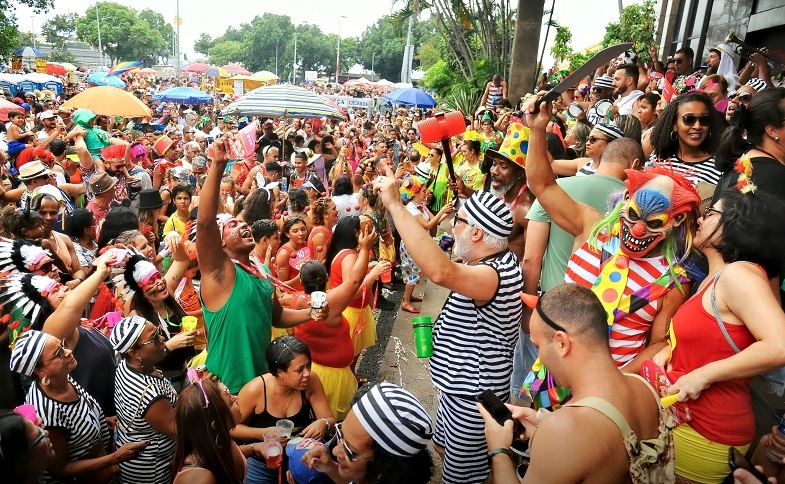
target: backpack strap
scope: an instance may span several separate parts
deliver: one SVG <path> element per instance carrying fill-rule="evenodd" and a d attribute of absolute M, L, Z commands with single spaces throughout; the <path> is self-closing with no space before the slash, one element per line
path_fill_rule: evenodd
<path fill-rule="evenodd" d="M 592 408 L 602 413 L 614 422 L 625 438 L 632 436 L 635 441 L 638 441 L 622 414 L 609 402 L 599 397 L 587 397 L 575 402 L 573 402 L 563 405 L 563 407 L 587 407 Z"/>

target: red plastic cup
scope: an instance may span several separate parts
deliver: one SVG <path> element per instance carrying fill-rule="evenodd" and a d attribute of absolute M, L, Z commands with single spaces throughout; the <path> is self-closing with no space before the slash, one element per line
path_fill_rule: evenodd
<path fill-rule="evenodd" d="M 392 280 L 392 268 L 389 268 L 381 274 L 381 279 L 382 283 L 390 283 Z"/>

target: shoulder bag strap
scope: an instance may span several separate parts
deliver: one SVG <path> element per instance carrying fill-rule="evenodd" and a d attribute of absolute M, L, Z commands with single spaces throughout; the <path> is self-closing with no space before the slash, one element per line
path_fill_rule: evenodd
<path fill-rule="evenodd" d="M 624 438 L 631 437 L 637 447 L 637 438 L 621 413 L 610 402 L 598 397 L 586 397 L 577 402 L 567 404 L 562 407 L 587 407 L 592 408 L 600 412 L 613 421 L 619 429 Z"/>
<path fill-rule="evenodd" d="M 710 297 L 712 308 L 715 318 L 722 333 L 728 343 L 734 351 L 734 352 L 739 354 L 740 350 L 736 344 L 734 343 L 725 327 L 725 325 L 720 316 L 717 306 L 716 302 L 715 293 L 716 285 L 721 275 L 728 266 L 726 266 L 716 275 L 712 284 L 712 288 Z"/>

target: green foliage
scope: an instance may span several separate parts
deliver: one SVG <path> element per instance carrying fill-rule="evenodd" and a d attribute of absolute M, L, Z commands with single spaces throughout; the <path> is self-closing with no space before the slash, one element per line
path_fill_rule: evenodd
<path fill-rule="evenodd" d="M 294 26 L 289 16 L 264 13 L 263 15 L 254 17 L 250 24 L 244 24 L 241 29 L 245 32 L 240 36 L 241 32 L 229 28 L 223 37 L 235 38 L 240 37 L 244 44 L 245 49 L 241 60 L 248 70 L 252 71 L 267 70 L 271 72 L 276 72 L 276 49 L 280 66 L 290 65 L 293 57 L 294 33 Z M 287 48 L 291 43 L 290 54 L 286 54 Z"/>
<path fill-rule="evenodd" d="M 92 46 L 97 47 L 98 43 L 96 9 L 100 15 L 101 27 L 102 48 L 113 64 L 121 61 L 142 60 L 148 64 L 156 63 L 160 54 L 167 52 L 167 45 L 161 31 L 152 29 L 147 20 L 143 19 L 137 11 L 132 8 L 114 2 L 101 2 L 87 8 L 84 15 L 76 20 L 76 33 L 78 39 L 87 43 Z M 156 23 L 160 14 L 146 15 L 148 19 Z"/>
<path fill-rule="evenodd" d="M 643 3 L 630 5 L 624 8 L 619 23 L 615 22 L 609 23 L 606 27 L 606 32 L 602 43 L 604 47 L 622 42 L 634 42 L 639 55 L 645 60 L 649 59 L 647 51 L 648 47 L 654 44 L 654 35 L 656 27 L 657 18 L 655 14 L 655 5 L 654 0 L 645 0 Z"/>
<path fill-rule="evenodd" d="M 236 62 L 242 58 L 244 48 L 242 42 L 232 41 L 226 41 L 218 43 L 209 49 L 209 53 L 208 54 L 210 63 L 216 65 L 224 65 L 232 62 Z"/>
<path fill-rule="evenodd" d="M 572 49 L 570 45 L 572 35 L 569 28 L 567 27 L 556 24 L 556 34 L 554 39 L 554 43 L 551 48 L 550 51 L 554 58 L 559 63 L 570 57 L 573 53 Z"/>
<path fill-rule="evenodd" d="M 365 69 L 370 70 L 372 66 L 380 77 L 394 82 L 400 79 L 401 70 L 406 39 L 396 35 L 394 26 L 390 22 L 389 17 L 382 17 L 374 24 L 366 28 L 358 42 L 357 49 L 357 60 Z M 412 36 L 412 44 L 417 48 L 436 35 L 436 27 L 430 18 L 413 21 Z M 412 69 L 422 68 L 422 59 L 417 55 Z M 343 43 L 342 45 L 342 58 L 343 56 Z M 418 60 L 421 64 L 417 65 Z"/>
<path fill-rule="evenodd" d="M 164 17 L 161 14 L 150 9 L 146 9 L 139 12 L 139 18 L 146 22 L 152 30 L 157 31 L 161 34 L 164 42 L 156 53 L 157 57 L 166 65 L 170 56 L 175 50 L 175 34 L 173 26 L 165 21 Z"/>
<path fill-rule="evenodd" d="M 52 8 L 54 4 L 54 0 L 0 0 L 0 59 L 9 60 L 11 56 L 12 51 L 23 46 L 22 41 L 29 40 L 29 36 L 25 39 L 21 39 L 20 31 L 17 26 L 17 19 L 14 13 L 16 9 L 16 5 L 25 5 L 31 8 L 35 13 L 39 14 Z M 23 45 L 32 45 L 31 41 Z"/>
<path fill-rule="evenodd" d="M 66 49 L 66 43 L 75 33 L 76 28 L 75 24 L 78 14 L 74 13 L 54 15 L 41 26 L 41 32 L 48 43 L 55 47 Z"/>
<path fill-rule="evenodd" d="M 449 94 L 440 100 L 440 104 L 444 107 L 446 111 L 460 111 L 465 117 L 470 118 L 473 114 L 479 105 L 481 98 L 482 92 L 470 86 L 462 85 L 451 90 Z"/>
<path fill-rule="evenodd" d="M 194 51 L 202 54 L 207 55 L 211 47 L 215 45 L 215 42 L 209 34 L 205 33 L 201 33 L 195 42 L 193 46 Z"/>
<path fill-rule="evenodd" d="M 441 97 L 441 93 L 448 94 L 455 80 L 454 70 L 444 61 L 440 59 L 431 67 L 427 71 L 421 82 L 422 87 L 436 91 Z"/>
<path fill-rule="evenodd" d="M 576 52 L 572 54 L 569 58 L 569 71 L 574 71 L 575 70 L 584 64 L 595 55 L 599 51 L 595 50 L 593 51 L 589 51 L 585 53 Z"/>
<path fill-rule="evenodd" d="M 72 52 L 68 50 L 53 50 L 47 55 L 47 60 L 54 62 L 66 62 L 74 64 L 78 64 L 78 60 Z"/>
<path fill-rule="evenodd" d="M 421 70 L 428 70 L 441 60 L 441 53 L 434 37 L 426 39 L 416 50 L 415 61 L 419 62 Z"/>

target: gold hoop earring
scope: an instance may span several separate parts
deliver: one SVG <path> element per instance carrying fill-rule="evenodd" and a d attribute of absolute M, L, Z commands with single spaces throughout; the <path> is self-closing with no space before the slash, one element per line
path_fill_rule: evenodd
<path fill-rule="evenodd" d="M 44 386 L 48 386 L 51 382 L 50 378 L 48 376 L 44 376 L 41 380 L 41 384 Z"/>
<path fill-rule="evenodd" d="M 673 130 L 670 135 L 670 138 L 674 141 L 676 141 L 678 137 L 678 136 L 675 130 Z"/>

